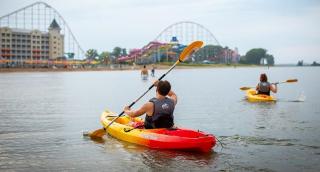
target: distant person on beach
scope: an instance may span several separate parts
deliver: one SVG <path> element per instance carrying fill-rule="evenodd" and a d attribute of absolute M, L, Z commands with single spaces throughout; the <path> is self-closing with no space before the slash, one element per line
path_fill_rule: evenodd
<path fill-rule="evenodd" d="M 260 83 L 258 83 L 257 87 L 256 85 L 257 94 L 259 94 L 270 95 L 270 91 L 274 92 L 272 93 L 277 93 L 277 82 L 276 84 L 272 84 L 268 82 L 268 79 L 266 74 L 264 73 L 263 72 L 260 76 Z"/>
<path fill-rule="evenodd" d="M 151 74 L 152 77 L 156 76 L 155 75 L 155 67 L 156 66 L 152 65 Z"/>
<path fill-rule="evenodd" d="M 174 119 L 173 114 L 175 106 L 177 102 L 177 95 L 171 90 L 171 86 L 169 82 L 167 81 L 157 81 L 153 84 L 156 86 L 156 96 L 143 105 L 143 106 L 136 110 L 131 110 L 127 105 L 124 109 L 124 111 L 128 116 L 133 117 L 137 117 L 146 114 L 145 119 L 144 126 L 146 129 L 161 128 L 169 128 L 173 127 L 174 123 Z"/>
<path fill-rule="evenodd" d="M 148 75 L 148 71 L 145 64 L 141 70 L 141 76 L 148 76 L 149 74 Z"/>

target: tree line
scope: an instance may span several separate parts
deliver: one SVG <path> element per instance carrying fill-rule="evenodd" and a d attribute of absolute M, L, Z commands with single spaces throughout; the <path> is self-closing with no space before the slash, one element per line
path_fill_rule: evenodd
<path fill-rule="evenodd" d="M 117 58 L 128 55 L 126 48 L 116 47 L 115 47 L 112 52 L 104 51 L 103 50 L 100 54 L 96 49 L 91 49 L 87 50 L 85 55 L 88 60 L 98 60 L 103 63 L 106 64 L 116 63 L 117 62 Z"/>
<path fill-rule="evenodd" d="M 223 47 L 219 45 L 207 45 L 202 48 L 192 57 L 190 61 L 199 61 L 208 60 L 212 61 L 216 63 L 232 63 L 231 58 L 233 51 L 227 47 Z M 260 48 L 254 48 L 250 50 L 244 55 L 240 57 L 239 63 L 243 64 L 268 65 L 274 65 L 275 61 L 274 60 L 274 55 L 268 54 L 266 49 Z M 113 52 L 104 51 L 100 53 L 95 49 L 91 49 L 87 50 L 86 55 L 87 60 L 98 60 L 104 64 L 108 64 L 117 63 L 117 58 L 128 55 L 126 48 L 122 48 L 117 46 L 111 51 Z"/>
<path fill-rule="evenodd" d="M 270 65 L 274 65 L 274 56 L 270 54 L 268 54 L 266 49 L 260 48 L 255 48 L 250 50 L 243 56 L 241 56 L 240 61 L 239 63 L 246 64 L 254 64 L 258 65 L 263 64 Z"/>

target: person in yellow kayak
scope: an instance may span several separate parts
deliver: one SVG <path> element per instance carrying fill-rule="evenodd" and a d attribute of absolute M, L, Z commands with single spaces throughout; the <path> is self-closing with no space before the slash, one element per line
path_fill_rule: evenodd
<path fill-rule="evenodd" d="M 260 76 L 260 83 L 258 83 L 257 87 L 256 85 L 257 94 L 259 94 L 270 95 L 270 91 L 274 92 L 272 93 L 277 93 L 277 83 L 272 84 L 268 82 L 268 79 L 266 74 L 264 73 L 263 72 Z"/>
<path fill-rule="evenodd" d="M 131 110 L 127 105 L 124 109 L 124 112 L 129 116 L 134 118 L 135 117 L 142 116 L 140 115 L 146 114 L 145 118 L 144 127 L 147 129 L 160 128 L 169 128 L 173 127 L 174 123 L 174 118 L 173 114 L 175 106 L 177 102 L 177 96 L 171 89 L 171 84 L 167 81 L 157 81 L 153 84 L 156 86 L 156 97 L 153 98 L 136 110 Z"/>

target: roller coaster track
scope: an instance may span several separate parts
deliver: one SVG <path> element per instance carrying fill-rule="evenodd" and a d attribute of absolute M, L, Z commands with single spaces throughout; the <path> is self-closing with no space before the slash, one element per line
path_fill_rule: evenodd
<path fill-rule="evenodd" d="M 208 44 L 216 45 L 220 45 L 219 41 L 216 38 L 211 31 L 206 28 L 202 25 L 191 21 L 182 21 L 172 24 L 164 29 L 154 40 L 156 41 L 163 42 L 170 42 L 171 38 L 176 36 L 180 44 L 187 45 L 192 42 L 196 40 L 201 40 Z"/>
<path fill-rule="evenodd" d="M 49 25 L 53 19 L 56 19 L 61 28 L 62 34 L 66 35 L 65 36 L 65 50 L 67 50 L 67 53 L 74 53 L 76 59 L 85 59 L 85 53 L 78 41 L 71 30 L 68 24 L 59 12 L 54 8 L 48 4 L 41 1 L 39 1 L 19 9 L 8 14 L 0 17 L 0 27 L 6 27 L 26 29 L 33 30 L 35 29 L 46 32 Z"/>

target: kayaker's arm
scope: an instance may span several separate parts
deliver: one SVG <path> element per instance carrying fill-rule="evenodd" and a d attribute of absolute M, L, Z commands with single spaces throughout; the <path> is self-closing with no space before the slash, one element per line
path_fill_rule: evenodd
<path fill-rule="evenodd" d="M 167 96 L 171 99 L 173 100 L 175 105 L 177 104 L 177 95 L 171 90 L 170 90 Z"/>
<path fill-rule="evenodd" d="M 149 112 L 152 107 L 153 109 L 153 104 L 149 102 L 145 104 L 140 108 L 136 110 L 131 110 L 127 105 L 124 109 L 124 111 L 128 116 L 133 117 L 137 117 Z"/>
<path fill-rule="evenodd" d="M 270 86 L 270 90 L 274 93 L 277 93 L 277 84 L 271 84 Z"/>

